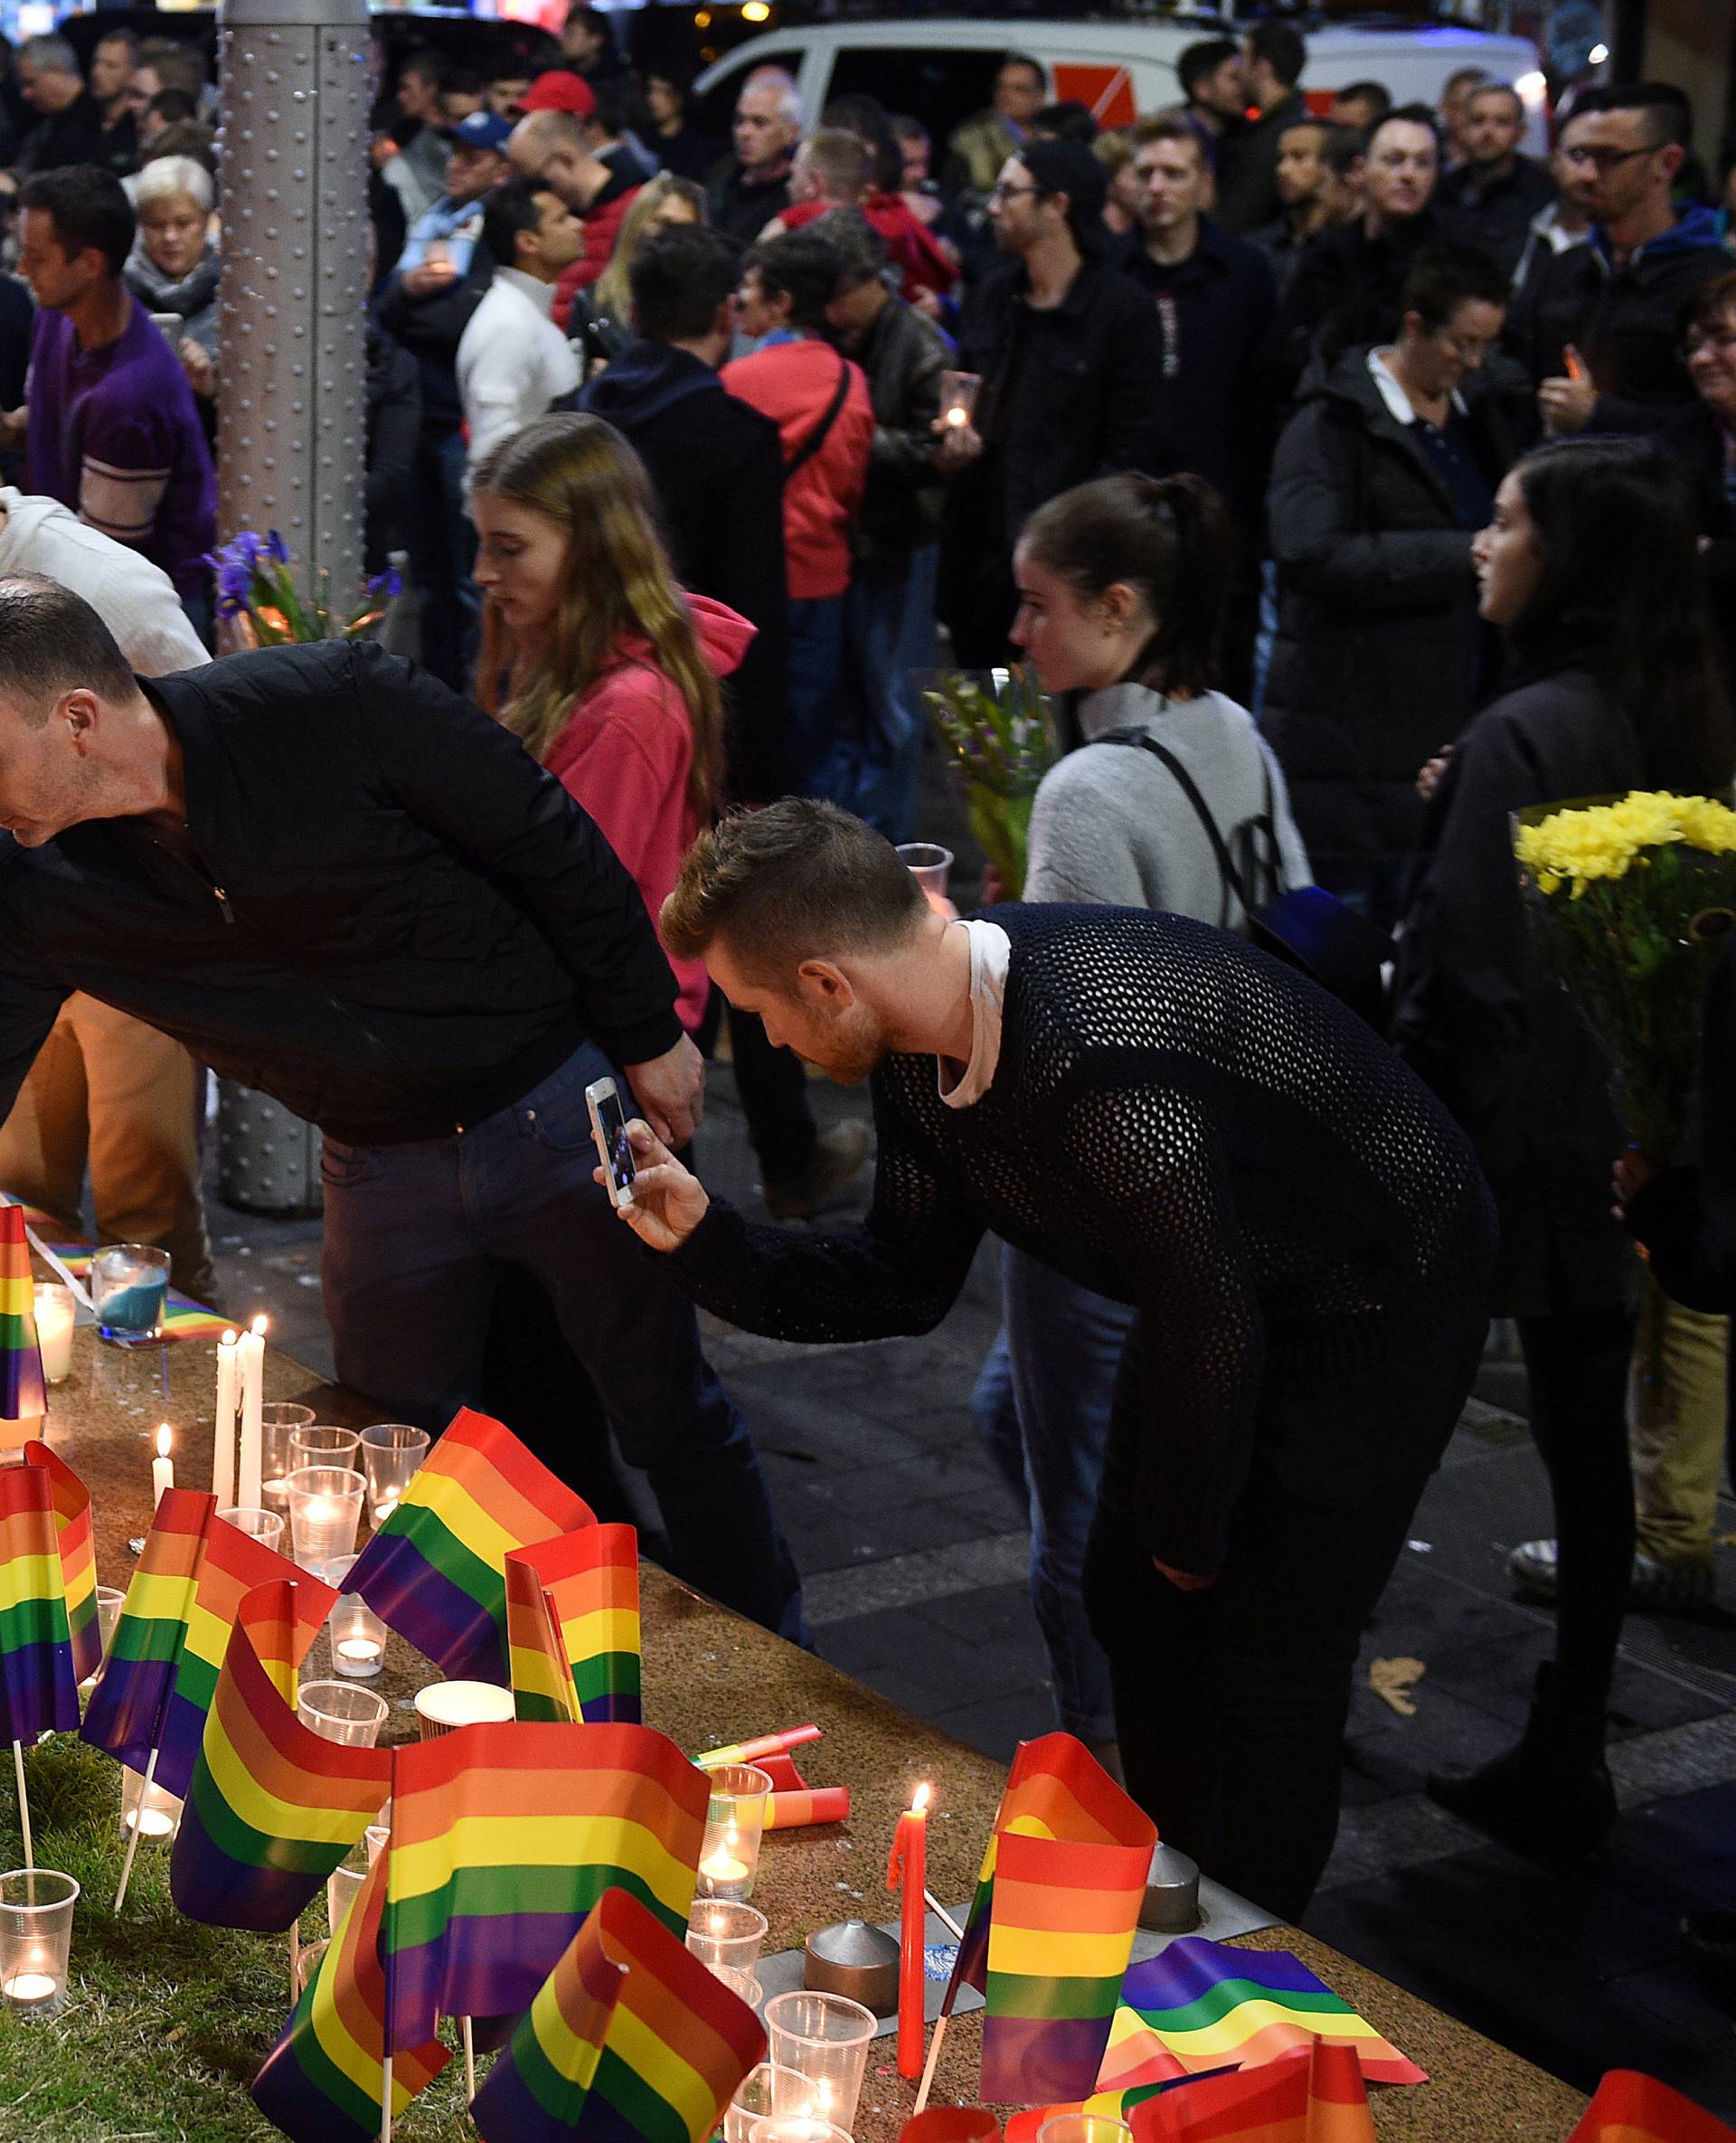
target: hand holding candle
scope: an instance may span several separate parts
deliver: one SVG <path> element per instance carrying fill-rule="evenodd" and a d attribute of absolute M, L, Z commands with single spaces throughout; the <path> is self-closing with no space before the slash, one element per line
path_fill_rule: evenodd
<path fill-rule="evenodd" d="M 926 1894 L 926 1812 L 931 1790 L 926 1783 L 917 1787 L 910 1810 L 899 1818 L 889 1856 L 887 1887 L 901 1893 L 900 1970 L 897 2044 L 899 2073 L 910 2081 L 922 2073 L 924 2048 Z"/>

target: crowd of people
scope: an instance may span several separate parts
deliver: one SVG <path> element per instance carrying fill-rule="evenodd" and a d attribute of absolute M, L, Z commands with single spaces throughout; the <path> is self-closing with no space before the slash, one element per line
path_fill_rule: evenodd
<path fill-rule="evenodd" d="M 1517 1550 L 1514 1577 L 1560 1601 L 1558 1646 L 1517 1748 L 1436 1797 L 1527 1850 L 1589 1851 L 1615 1822 L 1603 1729 L 1624 1606 L 1710 1594 L 1726 1305 L 1642 1286 L 1609 1185 L 1625 1128 L 1527 941 L 1507 842 L 1514 810 L 1634 786 L 1725 789 L 1736 770 L 1730 590 L 1736 557 L 1736 264 L 1677 90 L 1643 81 L 1580 94 L 1535 159 L 1519 94 L 1470 69 L 1434 109 L 1354 83 L 1323 114 L 1303 97 L 1304 36 L 1282 19 L 1184 52 L 1177 103 L 1111 137 L 1011 52 L 985 109 L 943 138 L 858 95 L 808 114 L 787 73 L 746 76 L 728 144 L 704 137 L 680 71 L 627 67 L 607 17 L 579 5 L 548 67 L 486 80 L 412 51 L 373 117 L 365 497 L 369 566 L 402 558 L 420 673 L 370 646 L 239 656 L 208 668 L 223 364 L 212 87 L 177 45 L 105 37 L 86 75 L 58 35 L 26 40 L 0 93 L 13 211 L 0 316 L 0 699 L 30 700 L 29 750 L 0 752 L 0 817 L 11 832 L 0 1181 L 71 1216 L 88 1159 L 101 1234 L 173 1242 L 178 1282 L 210 1285 L 189 1126 L 195 1061 L 265 1085 L 326 1130 L 326 1289 L 341 1376 L 408 1421 L 493 1402 L 609 1507 L 608 1431 L 651 1482 L 675 1568 L 794 1637 L 801 1595 L 741 1419 L 704 1360 L 686 1297 L 785 1338 L 925 1330 L 953 1298 L 985 1230 L 1004 1238 L 1005 1326 L 976 1392 L 980 1428 L 1033 1518 L 1033 1587 L 1061 1714 L 1219 1878 L 1294 1916 L 1325 1865 L 1355 1644 L 1468 1389 L 1490 1313 L 1515 1319 L 1557 1532 Z M 925 669 L 1032 665 L 1069 746 L 1035 798 L 1024 898 L 956 930 L 920 898 L 890 846 L 914 833 Z M 873 1083 L 879 1163 L 865 1225 L 797 1237 L 712 1205 L 689 1166 L 703 1058 L 722 1025 L 773 1221 L 807 1221 L 840 1200 L 870 1154 L 865 1120 L 817 1130 L 802 1061 Z M 1309 886 L 1394 963 L 1390 1034 L 1237 942 Z M 643 1192 L 624 1217 L 669 1265 L 640 1260 L 593 1182 L 584 1086 L 607 1072 L 631 1085 Z M 115 945 L 105 895 L 115 871 L 144 888 Z M 232 982 L 237 915 L 265 977 Z"/>

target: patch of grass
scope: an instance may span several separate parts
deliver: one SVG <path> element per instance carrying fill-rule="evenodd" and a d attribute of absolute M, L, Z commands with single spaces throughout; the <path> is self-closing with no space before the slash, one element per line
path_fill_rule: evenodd
<path fill-rule="evenodd" d="M 289 2000 L 288 1935 L 264 1937 L 207 1927 L 183 1918 L 169 1898 L 167 1849 L 142 1845 L 121 1914 L 111 1910 L 124 1851 L 118 1823 L 120 1767 L 72 1736 L 61 1733 L 26 1754 L 26 1769 L 37 1863 L 76 1877 L 82 1887 L 73 1926 L 69 1996 L 56 2016 L 22 2023 L 0 2017 L 0 2139 L 13 2143 L 262 2143 L 278 2133 L 252 2106 L 247 2087 L 288 2017 Z M 457 2062 L 398 2124 L 408 2143 L 456 2143 L 475 2134 L 463 2110 L 462 2065 Z M 0 1867 L 17 1867 L 24 1859 L 8 1763 L 0 1773 Z M 325 1935 L 325 1904 L 317 1901 L 304 1917 L 304 1941 Z"/>

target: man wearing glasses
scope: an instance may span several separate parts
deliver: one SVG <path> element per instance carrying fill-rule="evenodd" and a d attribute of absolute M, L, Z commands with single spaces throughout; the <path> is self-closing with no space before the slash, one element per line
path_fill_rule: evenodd
<path fill-rule="evenodd" d="M 1678 212 L 1672 190 L 1687 152 L 1692 120 L 1684 94 L 1666 83 L 1640 83 L 1594 89 L 1582 99 L 1563 129 L 1561 149 L 1570 195 L 1593 224 L 1591 241 L 1543 261 L 1526 281 L 1509 322 L 1508 343 L 1535 384 L 1538 416 L 1547 437 L 1591 431 L 1653 431 L 1694 397 L 1681 354 L 1678 322 L 1683 307 L 1700 287 L 1730 267 L 1712 212 L 1695 204 Z"/>

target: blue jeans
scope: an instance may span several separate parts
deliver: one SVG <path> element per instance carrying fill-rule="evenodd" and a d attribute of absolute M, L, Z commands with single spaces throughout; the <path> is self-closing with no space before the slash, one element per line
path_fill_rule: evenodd
<path fill-rule="evenodd" d="M 1137 1316 L 1133 1308 L 1087 1290 L 1022 1251 L 1008 1247 L 1002 1252 L 1005 1333 L 1030 1502 L 1033 1541 L 1031 1591 L 1033 1608 L 1051 1660 L 1060 1725 L 1089 1743 L 1114 1738 L 1116 1728 L 1108 1661 L 1090 1628 L 1081 1595 L 1085 1556 L 1097 1503 L 1115 1383 L 1127 1336 Z"/>
<path fill-rule="evenodd" d="M 793 599 L 788 604 L 788 704 L 791 763 L 797 793 L 809 797 L 825 793 L 816 786 L 829 758 L 835 722 L 835 703 L 842 661 L 844 596 Z"/>
<path fill-rule="evenodd" d="M 675 1573 L 729 1607 L 798 1642 L 805 1638 L 799 1581 L 744 1421 L 701 1353 L 694 1311 L 659 1259 L 647 1257 L 591 1175 L 596 1158 L 583 1090 L 594 1080 L 621 1074 L 589 1043 L 514 1104 L 452 1137 L 397 1146 L 354 1147 L 326 1140 L 323 1278 L 338 1377 L 395 1418 L 437 1431 L 477 1394 L 492 1298 L 501 1266 L 531 1271 L 547 1288 L 566 1341 L 591 1377 L 627 1463 L 644 1470 L 659 1506 Z"/>
<path fill-rule="evenodd" d="M 917 784 L 927 722 L 915 673 L 936 666 L 936 583 L 938 548 L 930 545 L 914 552 L 877 556 L 860 562 L 844 599 L 843 655 L 831 719 L 830 751 L 822 758 L 811 792 L 836 801 L 896 844 L 912 838 Z"/>

